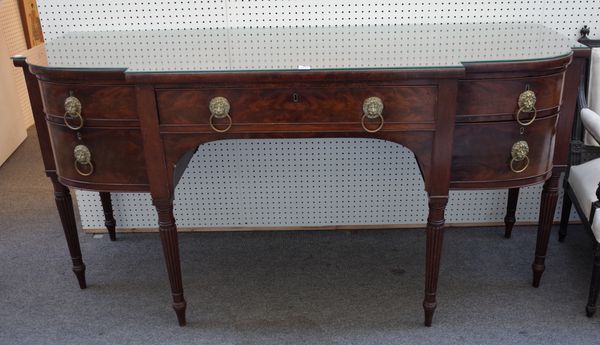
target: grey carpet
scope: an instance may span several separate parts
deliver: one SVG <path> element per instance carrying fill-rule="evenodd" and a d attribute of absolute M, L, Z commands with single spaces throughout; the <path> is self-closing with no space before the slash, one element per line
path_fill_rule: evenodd
<path fill-rule="evenodd" d="M 157 234 L 120 234 L 116 243 L 80 233 L 83 254 L 87 267 L 88 290 L 80 290 L 70 269 L 70 261 L 54 205 L 51 186 L 43 173 L 36 138 L 30 130 L 30 137 L 0 170 L 0 344 L 395 344 L 598 344 L 600 340 L 600 315 L 589 320 L 584 314 L 591 270 L 591 240 L 581 227 L 573 226 L 565 244 L 558 244 L 555 232 L 551 240 L 546 272 L 539 290 L 530 286 L 535 229 L 531 227 L 517 227 L 511 240 L 503 239 L 501 228 L 475 228 L 447 230 L 439 286 L 438 307 L 432 328 L 423 328 L 421 303 L 424 280 L 424 235 L 422 230 L 342 232 L 181 233 L 180 240 L 185 293 L 188 303 L 188 327 L 180 328 L 171 309 L 168 282 Z"/>

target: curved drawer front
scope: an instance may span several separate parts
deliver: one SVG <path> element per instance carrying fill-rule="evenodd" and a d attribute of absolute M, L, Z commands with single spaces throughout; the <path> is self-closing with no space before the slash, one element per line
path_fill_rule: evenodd
<path fill-rule="evenodd" d="M 534 92 L 536 96 L 535 106 L 540 114 L 552 115 L 557 111 L 560 104 L 564 72 L 552 75 L 536 77 L 504 79 L 464 80 L 459 81 L 457 112 L 457 122 L 470 121 L 485 121 L 508 120 L 516 114 L 519 109 L 518 100 L 521 93 L 528 89 Z"/>
<path fill-rule="evenodd" d="M 554 115 L 534 121 L 521 136 L 518 125 L 514 121 L 457 124 L 455 130 L 452 163 L 451 186 L 455 188 L 464 187 L 485 188 L 487 183 L 491 187 L 511 186 L 520 183 L 517 181 L 545 175 L 551 169 L 554 147 L 555 127 L 558 116 Z M 520 141 L 526 141 L 529 147 L 529 151 L 526 160 L 515 162 L 513 167 L 517 170 L 522 169 L 528 161 L 528 167 L 519 173 L 511 171 L 512 150 L 513 145 Z M 524 185 L 532 181 L 523 181 Z"/>
<path fill-rule="evenodd" d="M 135 87 L 127 85 L 99 85 L 67 84 L 46 82 L 40 81 L 41 91 L 43 97 L 44 109 L 47 116 L 56 122 L 61 121 L 65 113 L 65 100 L 70 96 L 76 97 L 81 104 L 81 115 L 88 124 L 93 124 L 95 120 L 137 120 L 136 100 Z"/>
<path fill-rule="evenodd" d="M 148 179 L 146 173 L 146 167 L 143 153 L 142 138 L 139 129 L 103 129 L 97 128 L 80 130 L 82 140 L 78 140 L 74 132 L 64 126 L 49 123 L 49 129 L 56 161 L 57 172 L 63 183 L 70 186 L 87 189 L 124 191 L 139 191 L 148 190 Z M 90 162 L 93 167 L 93 172 L 88 176 L 84 176 L 77 171 L 78 168 L 85 174 L 90 172 L 90 166 L 83 164 L 76 165 L 75 148 L 79 145 L 84 145 L 91 156 Z"/>
<path fill-rule="evenodd" d="M 230 103 L 230 113 L 233 124 L 324 123 L 360 123 L 363 112 L 363 102 L 370 97 L 379 97 L 384 104 L 383 115 L 386 123 L 433 123 L 437 98 L 437 87 L 431 85 L 416 86 L 350 87 L 346 88 L 320 87 L 308 88 L 243 88 L 157 90 L 157 100 L 161 124 L 175 125 L 190 124 L 208 124 L 210 115 L 209 104 L 214 97 L 225 97 Z"/>

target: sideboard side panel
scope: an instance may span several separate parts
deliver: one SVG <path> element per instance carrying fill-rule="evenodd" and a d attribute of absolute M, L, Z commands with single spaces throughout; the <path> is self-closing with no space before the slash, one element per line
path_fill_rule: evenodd
<path fill-rule="evenodd" d="M 566 71 L 563 92 L 561 110 L 557 125 L 557 132 L 554 156 L 554 167 L 562 170 L 566 169 L 568 163 L 570 147 L 570 141 L 577 102 L 578 90 L 583 70 L 584 71 L 590 51 L 586 49 L 582 50 L 575 50 L 574 59 Z"/>
<path fill-rule="evenodd" d="M 48 129 L 43 108 L 43 104 L 39 82 L 34 74 L 29 69 L 29 67 L 24 60 L 15 60 L 15 65 L 22 67 L 25 78 L 35 124 L 37 134 L 45 170 L 47 174 L 55 172 L 56 168 Z"/>

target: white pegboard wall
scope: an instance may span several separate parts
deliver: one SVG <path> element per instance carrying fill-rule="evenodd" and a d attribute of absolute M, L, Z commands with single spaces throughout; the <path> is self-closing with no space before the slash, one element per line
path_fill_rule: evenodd
<path fill-rule="evenodd" d="M 485 0 L 444 1 L 324 0 L 239 0 L 167 1 L 111 1 L 37 0 L 45 38 L 50 39 L 71 31 L 184 29 L 226 27 L 320 26 L 339 25 L 371 25 L 421 23 L 476 22 L 537 22 L 557 30 L 574 39 L 578 37 L 580 28 L 586 23 L 594 33 L 600 29 L 600 0 L 532 0 L 510 1 Z"/>
<path fill-rule="evenodd" d="M 312 139 L 302 140 L 221 141 L 200 146 L 176 191 L 176 213 L 178 224 L 183 227 L 290 226 L 361 224 L 424 224 L 427 210 L 426 197 L 416 163 L 411 152 L 401 146 L 375 140 L 353 139 Z M 185 29 L 235 27 L 300 27 L 354 25 L 376 26 L 386 24 L 480 22 L 537 22 L 554 29 L 573 39 L 578 38 L 580 28 L 586 23 L 596 36 L 600 30 L 600 1 L 538 0 L 510 1 L 365 1 L 314 0 L 304 1 L 266 0 L 143 1 L 90 1 L 38 0 L 40 15 L 46 40 L 73 31 Z M 486 191 L 452 192 L 446 215 L 449 223 L 476 223 L 501 222 L 504 216 L 506 201 L 506 190 Z M 146 194 L 113 194 L 117 224 L 125 228 L 156 227 L 156 215 Z M 97 193 L 77 192 L 78 203 L 84 228 L 103 228 L 103 216 Z M 537 221 L 541 185 L 521 189 L 517 215 L 518 221 Z"/>

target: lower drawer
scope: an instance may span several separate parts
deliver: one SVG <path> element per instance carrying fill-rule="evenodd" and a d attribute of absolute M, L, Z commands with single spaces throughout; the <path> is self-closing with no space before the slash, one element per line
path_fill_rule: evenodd
<path fill-rule="evenodd" d="M 554 115 L 537 120 L 525 129 L 524 133 L 520 134 L 518 125 L 514 121 L 459 124 L 455 127 L 452 162 L 451 183 L 451 188 L 478 188 L 510 186 L 532 183 L 532 178 L 544 176 L 552 167 L 552 161 L 554 148 L 555 128 L 558 116 Z M 511 168 L 511 152 L 513 145 L 519 141 L 526 141 L 529 147 L 529 152 L 526 159 L 514 163 L 513 168 L 517 170 L 525 169 L 521 172 L 514 172 Z"/>
<path fill-rule="evenodd" d="M 79 188 L 107 191 L 149 191 L 141 133 L 139 129 L 121 129 L 85 128 L 79 131 L 81 135 L 81 141 L 77 137 L 75 132 L 62 125 L 53 124 L 49 122 L 48 126 L 52 142 L 58 175 L 63 184 Z M 76 164 L 75 149 L 78 145 L 85 145 L 91 157 L 90 164 Z M 92 172 L 88 176 L 82 175 Z"/>

